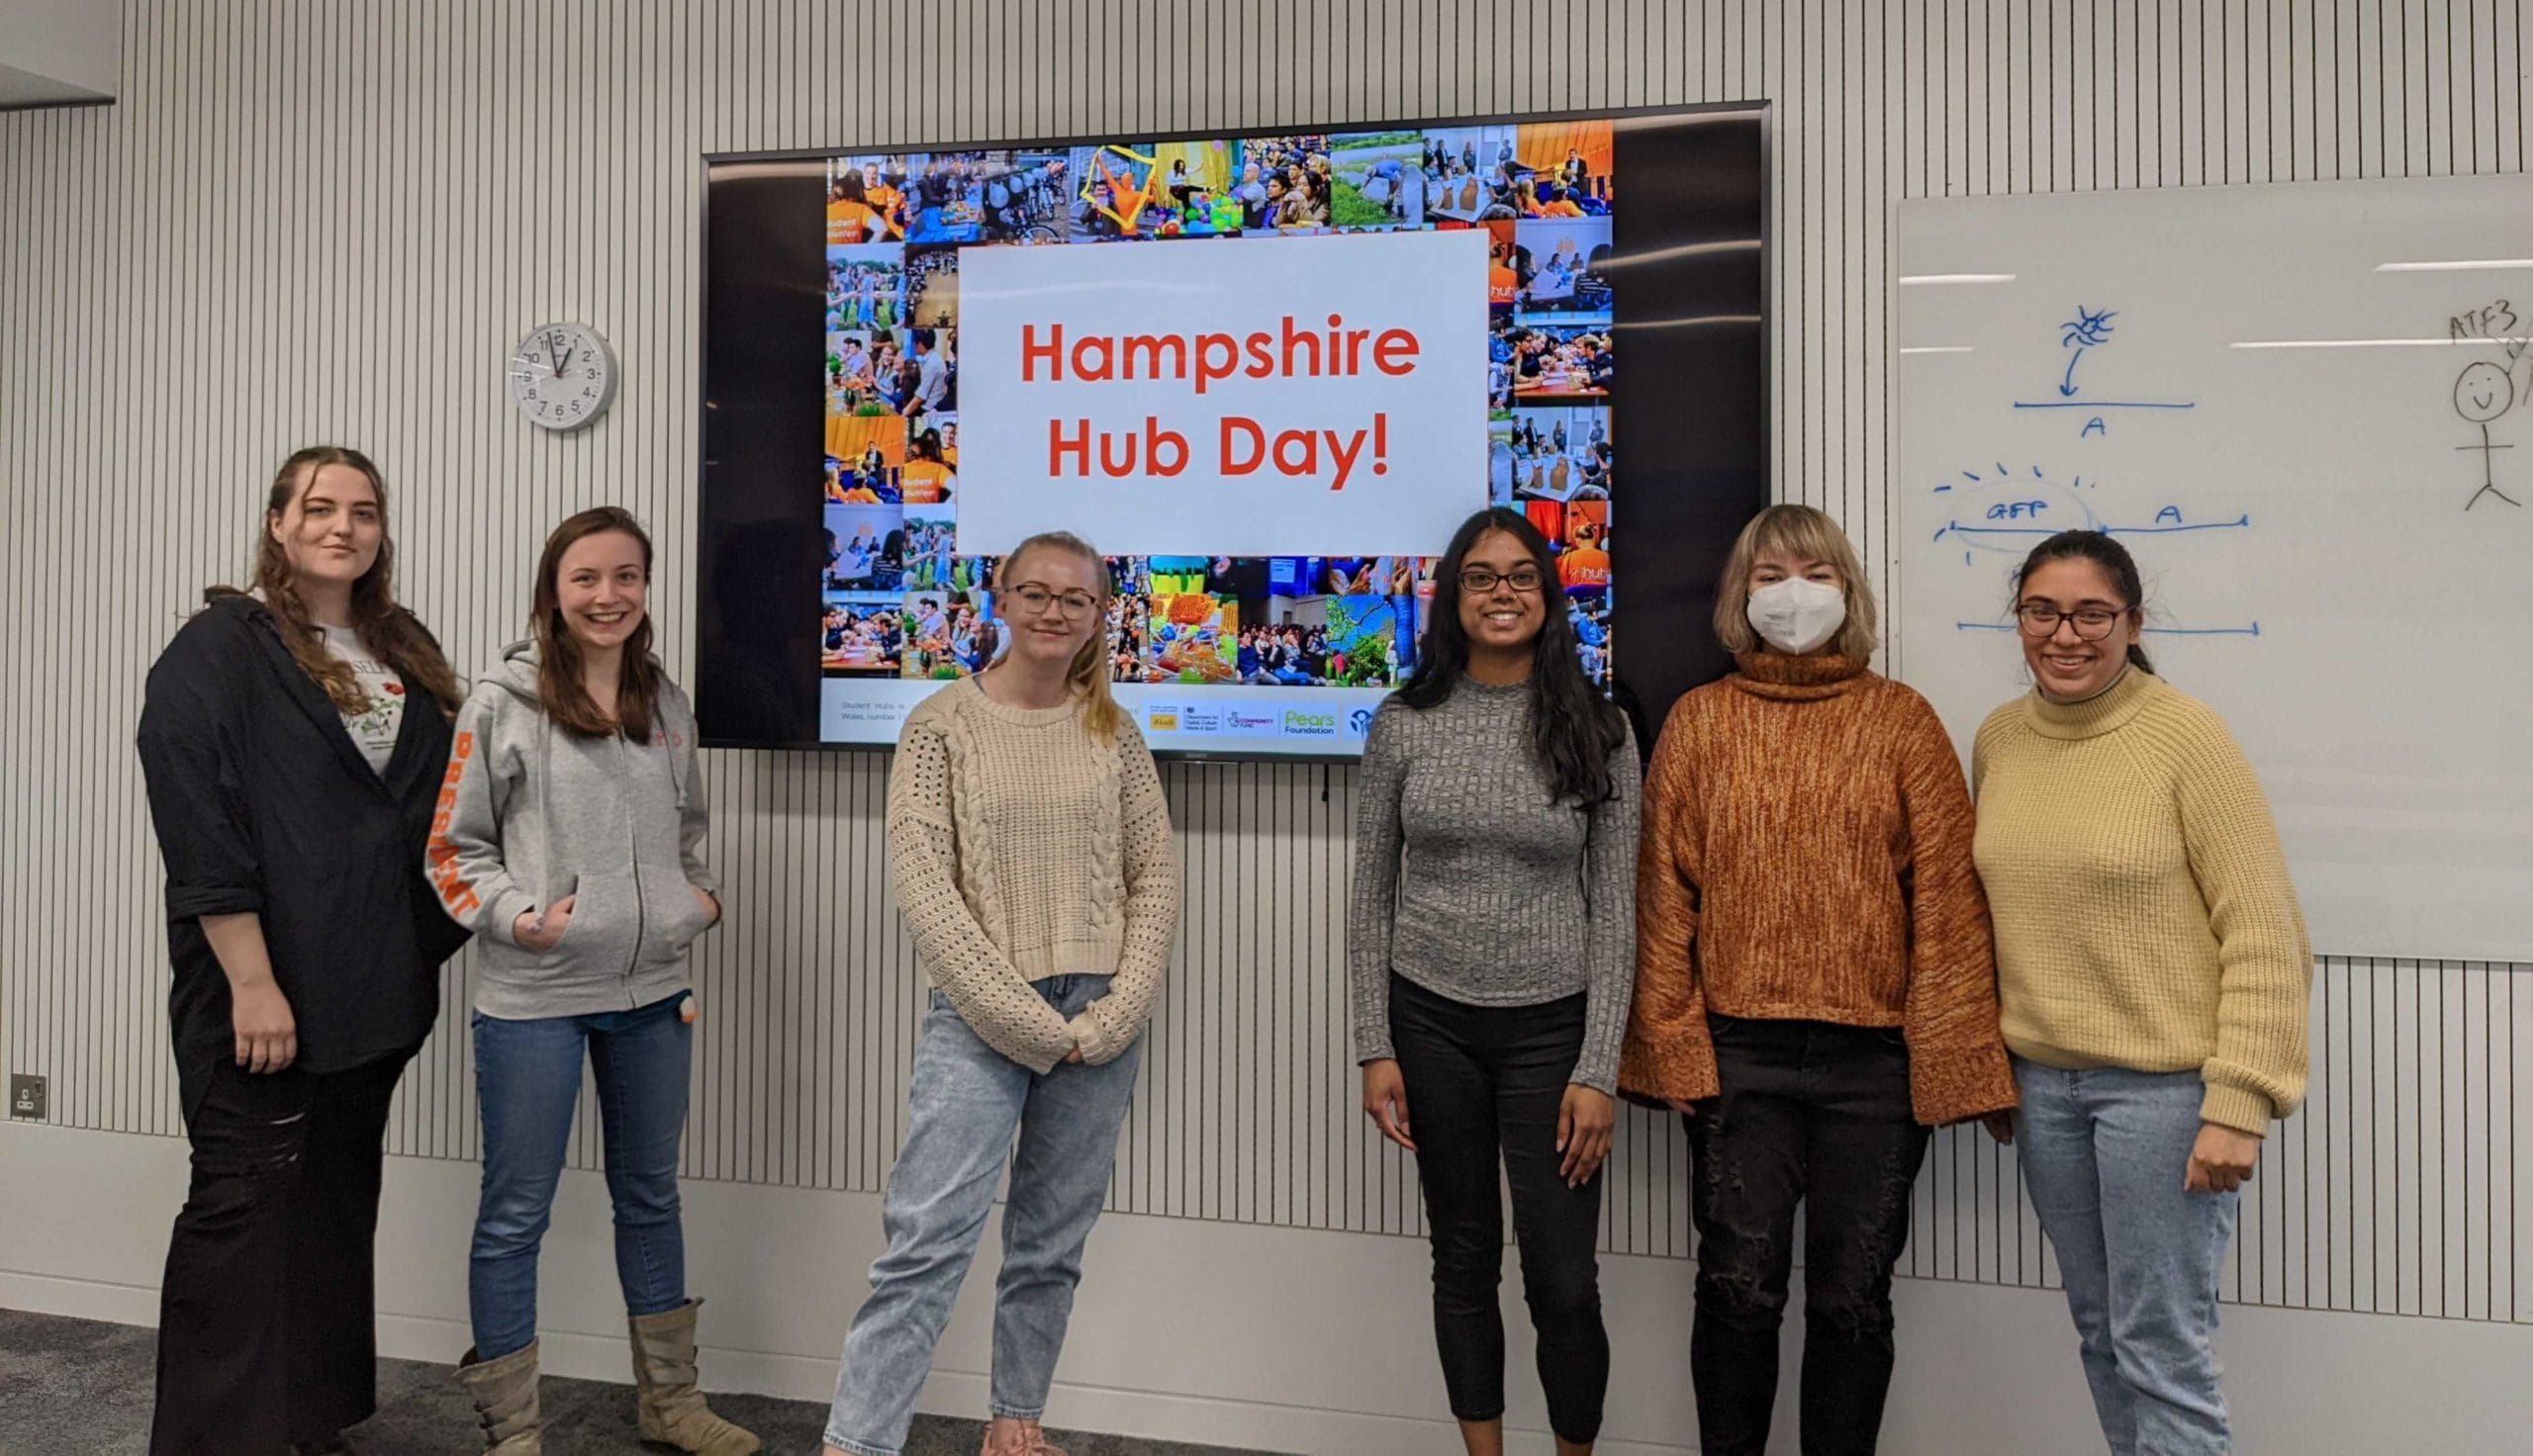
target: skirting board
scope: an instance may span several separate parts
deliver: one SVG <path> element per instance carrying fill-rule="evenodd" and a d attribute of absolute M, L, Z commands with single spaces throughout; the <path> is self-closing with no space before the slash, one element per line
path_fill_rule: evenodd
<path fill-rule="evenodd" d="M 1425 1251 L 1417 1240 L 1112 1215 L 1095 1233 L 1050 1422 L 1084 1429 L 1327 1456 L 1455 1454 L 1432 1349 Z M 2533 1328 L 2358 1315 L 2227 1309 L 2221 1344 L 2244 1456 L 2418 1448 L 2503 1450 L 2533 1423 Z M 706 1297 L 704 1368 L 708 1386 L 823 1402 L 832 1389 L 836 1350 L 880 1241 L 877 1198 L 691 1181 L 685 1188 L 691 1289 Z M 0 1128 L 0 1306 L 146 1325 L 155 1320 L 155 1278 L 186 1176 L 182 1141 L 21 1126 Z M 2098 1448 L 2064 1306 L 2054 1293 L 1903 1279 L 1897 1288 L 1901 1353 L 1883 1443 L 1892 1456 L 2023 1456 Z M 389 1355 L 450 1363 L 465 1346 L 463 1267 L 478 1173 L 471 1163 L 391 1159 L 380 1235 L 381 1345 Z M 1686 1370 L 1692 1267 L 1678 1260 L 1606 1259 L 1602 1287 L 1615 1357 L 1603 1452 L 1637 1456 L 1692 1450 L 1695 1432 Z M 553 1374 L 620 1381 L 628 1374 L 601 1181 L 568 1174 L 544 1254 L 540 1332 Z M 920 1408 L 970 1416 L 984 1410 L 993 1255 L 991 1234 L 961 1298 Z M 1549 1450 L 1517 1274 L 1508 1268 L 1505 1298 L 1513 1450 Z M 1793 1451 L 1800 1319 L 1789 1320 L 1777 1444 Z"/>

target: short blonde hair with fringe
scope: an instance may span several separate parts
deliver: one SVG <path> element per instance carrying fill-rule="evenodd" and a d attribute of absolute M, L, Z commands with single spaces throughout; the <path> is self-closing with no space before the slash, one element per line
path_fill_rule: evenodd
<path fill-rule="evenodd" d="M 1737 654 L 1757 651 L 1762 644 L 1746 617 L 1751 570 L 1761 557 L 1775 553 L 1829 564 L 1837 570 L 1845 591 L 1845 619 L 1829 647 L 1836 655 L 1867 661 L 1880 643 L 1878 605 L 1851 543 L 1833 518 L 1814 507 L 1797 503 L 1768 506 L 1746 524 L 1730 552 L 1719 585 L 1714 626 L 1717 638 L 1728 651 Z"/>
<path fill-rule="evenodd" d="M 1107 633 L 1107 610 L 1114 592 L 1113 580 L 1103 557 L 1084 539 L 1069 531 L 1049 531 L 1027 537 L 1000 560 L 993 575 L 998 596 L 1022 557 L 1034 551 L 1059 551 L 1077 556 L 1092 568 L 1098 600 L 1091 613 L 1091 635 L 1069 664 L 1068 682 L 1077 699 L 1084 728 L 1101 744 L 1114 744 L 1130 720 L 1111 695 Z"/>

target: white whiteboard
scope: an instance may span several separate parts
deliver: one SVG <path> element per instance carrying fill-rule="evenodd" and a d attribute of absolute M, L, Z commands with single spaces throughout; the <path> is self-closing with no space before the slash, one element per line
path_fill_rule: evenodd
<path fill-rule="evenodd" d="M 2012 568 L 2049 531 L 2079 526 L 2112 529 L 2136 556 L 2149 591 L 2149 650 L 2168 681 L 2222 712 L 2271 795 L 2318 953 L 2533 961 L 2533 180 L 2521 175 L 1925 200 L 1901 204 L 1897 255 L 1901 456 L 1894 554 L 1898 673 L 1933 700 L 1965 756 L 1986 712 L 2029 686 L 2007 609 Z"/>

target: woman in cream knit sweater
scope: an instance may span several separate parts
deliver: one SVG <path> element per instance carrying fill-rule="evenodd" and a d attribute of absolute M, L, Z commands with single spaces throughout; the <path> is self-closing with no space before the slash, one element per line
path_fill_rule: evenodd
<path fill-rule="evenodd" d="M 1111 582 L 1101 558 L 1077 536 L 1054 532 L 1024 541 L 996 571 L 996 611 L 1011 627 L 1009 652 L 980 674 L 936 692 L 907 717 L 891 774 L 887 819 L 892 880 L 919 956 L 935 985 L 912 1066 L 906 1138 L 885 1191 L 886 1252 L 871 1269 L 872 1294 L 851 1323 L 825 1440 L 831 1454 L 899 1456 L 936 1343 L 981 1235 L 1008 1153 L 1010 1182 L 995 1307 L 986 1456 L 1062 1456 L 1039 1429 L 1089 1233 L 1104 1196 L 1147 1024 L 1161 989 L 1180 907 L 1170 818 L 1153 761 L 1135 726 L 1108 696 L 1104 628 Z"/>
<path fill-rule="evenodd" d="M 2140 645 L 2142 587 L 2130 554 L 2107 534 L 2071 530 L 2040 543 L 2018 572 L 2016 613 L 2034 691 L 1993 712 L 1977 736 L 1972 776 L 1979 809 L 1974 853 L 1994 918 L 2004 1030 L 2020 1093 L 2021 1167 L 2044 1229 L 2056 1248 L 2100 1421 L 2113 1453 L 2195 1453 L 2230 1450 L 2228 1421 L 2211 1347 L 2220 1263 L 2265 1129 L 2302 1098 L 2311 955 L 2273 820 L 2254 773 L 2215 713 L 2156 678 Z"/>

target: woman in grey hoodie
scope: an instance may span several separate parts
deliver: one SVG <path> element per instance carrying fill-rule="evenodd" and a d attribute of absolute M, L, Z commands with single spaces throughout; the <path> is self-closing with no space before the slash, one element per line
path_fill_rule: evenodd
<path fill-rule="evenodd" d="M 475 1343 L 458 1372 L 476 1403 L 492 1452 L 527 1456 L 538 1451 L 536 1261 L 563 1164 L 585 1054 L 596 1072 L 620 1281 L 629 1314 L 642 1438 L 692 1452 L 738 1456 L 761 1449 L 755 1437 L 710 1413 L 695 1382 L 697 1301 L 687 1297 L 676 1164 L 687 1111 L 693 1008 L 687 949 L 720 917 L 716 882 L 700 855 L 707 820 L 690 702 L 651 655 L 646 601 L 652 543 L 627 511 L 604 506 L 568 517 L 547 539 L 536 576 L 531 640 L 512 645 L 461 709 L 427 854 L 427 870 L 448 913 L 479 935 L 481 972 L 472 1021 L 484 1140 L 484 1187 L 471 1248 L 469 1302 Z"/>

